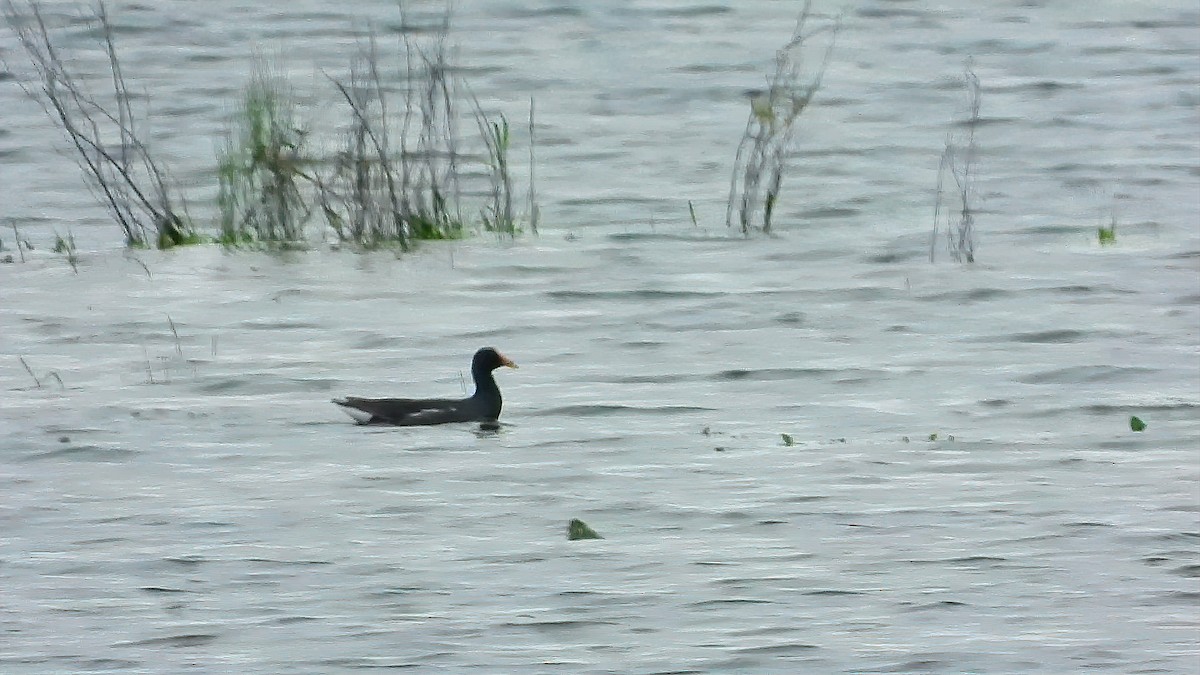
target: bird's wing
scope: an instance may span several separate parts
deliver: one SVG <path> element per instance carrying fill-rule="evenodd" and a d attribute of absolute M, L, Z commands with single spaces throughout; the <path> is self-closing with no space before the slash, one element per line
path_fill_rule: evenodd
<path fill-rule="evenodd" d="M 372 399 L 353 397 L 332 401 L 340 406 L 353 418 L 361 424 L 429 425 L 455 421 L 460 421 L 462 401 L 451 399 L 402 399 L 398 398 Z"/>

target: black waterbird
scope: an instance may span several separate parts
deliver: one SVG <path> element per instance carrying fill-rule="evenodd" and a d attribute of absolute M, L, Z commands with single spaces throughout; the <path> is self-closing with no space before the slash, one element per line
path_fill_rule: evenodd
<path fill-rule="evenodd" d="M 464 399 L 418 399 L 388 398 L 374 399 L 351 397 L 332 400 L 360 424 L 406 426 L 429 425 L 460 422 L 495 422 L 501 413 L 502 396 L 491 371 L 501 367 L 517 368 L 516 364 L 491 347 L 479 349 L 474 355 L 471 370 L 476 389 L 473 395 Z"/>

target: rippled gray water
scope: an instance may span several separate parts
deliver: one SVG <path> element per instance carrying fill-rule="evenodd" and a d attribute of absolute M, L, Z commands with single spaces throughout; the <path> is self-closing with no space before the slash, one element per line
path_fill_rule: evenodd
<path fill-rule="evenodd" d="M 777 2 L 458 3 L 455 34 L 479 97 L 518 120 L 537 97 L 542 236 L 428 245 L 409 257 L 319 250 L 280 256 L 201 249 L 127 254 L 87 192 L 39 111 L 9 82 L 0 87 L 0 184 L 7 211 L 39 248 L 0 272 L 0 672 L 336 673 L 385 668 L 412 672 L 733 673 L 1193 673 L 1200 670 L 1200 93 L 1200 14 L 1192 2 L 1094 3 L 1072 10 L 1026 3 L 865 2 L 847 7 L 836 56 L 806 123 L 773 237 L 733 238 L 722 227 L 729 164 L 744 121 L 745 101 L 799 7 Z M 111 6 L 128 53 L 126 74 L 154 94 L 159 144 L 185 182 L 211 183 L 212 150 L 257 41 L 320 92 L 316 68 L 342 68 L 357 24 L 396 21 L 391 3 L 338 6 L 176 2 Z M 951 116 L 962 112 L 961 67 L 969 54 L 984 86 L 978 264 L 928 264 L 926 256 L 937 164 Z M 411 429 L 355 428 L 327 399 L 339 395 L 456 395 L 473 349 L 494 344 L 522 366 L 500 375 L 507 410 L 496 434 L 465 425 Z M 78 275 L 44 243 L 70 226 L 83 250 Z M 583 518 L 606 538 L 566 542 L 568 519 Z M 1117 213 L 1117 245 L 1100 248 L 1095 230 Z M 1131 414 L 1150 426 L 1132 433 Z"/>

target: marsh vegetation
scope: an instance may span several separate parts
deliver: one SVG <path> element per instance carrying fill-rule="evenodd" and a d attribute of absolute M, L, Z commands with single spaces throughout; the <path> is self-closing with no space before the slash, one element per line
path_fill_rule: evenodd
<path fill-rule="evenodd" d="M 114 38 L 114 26 L 103 1 L 97 2 L 91 17 L 111 70 L 108 98 L 92 97 L 58 47 L 38 2 L 4 1 L 4 12 L 32 66 L 32 75 L 21 84 L 66 135 L 91 187 L 122 230 L 127 246 L 164 248 L 212 241 L 229 246 L 304 247 L 330 233 L 337 242 L 370 249 L 389 245 L 406 251 L 414 240 L 459 238 L 476 229 L 512 236 L 537 226 L 537 206 L 530 171 L 529 212 L 524 220 L 516 211 L 517 190 L 508 157 L 512 144 L 507 117 L 487 110 L 469 90 L 451 61 L 449 7 L 434 24 L 412 25 L 402 3 L 398 45 L 388 49 L 371 33 L 361 39 L 345 76 L 325 74 L 343 105 L 339 147 L 330 153 L 312 140 L 320 135 L 310 128 L 286 77 L 260 56 L 242 94 L 216 158 L 217 199 L 215 225 L 205 226 L 187 216 L 181 191 L 149 146 L 144 111 L 134 108 Z M 465 177 L 483 175 L 484 187 L 467 197 Z M 458 126 L 473 118 L 479 136 L 463 139 Z"/>

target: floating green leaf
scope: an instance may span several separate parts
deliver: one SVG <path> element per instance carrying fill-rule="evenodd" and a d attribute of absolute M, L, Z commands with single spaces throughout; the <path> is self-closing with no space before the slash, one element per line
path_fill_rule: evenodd
<path fill-rule="evenodd" d="M 1147 425 L 1139 417 L 1135 416 L 1131 416 L 1130 421 L 1130 427 L 1132 431 L 1136 432 L 1140 432 L 1146 429 Z"/>
<path fill-rule="evenodd" d="M 573 541 L 587 539 L 601 539 L 603 538 L 590 527 L 580 519 L 573 519 L 569 521 L 568 530 L 568 540 Z"/>

